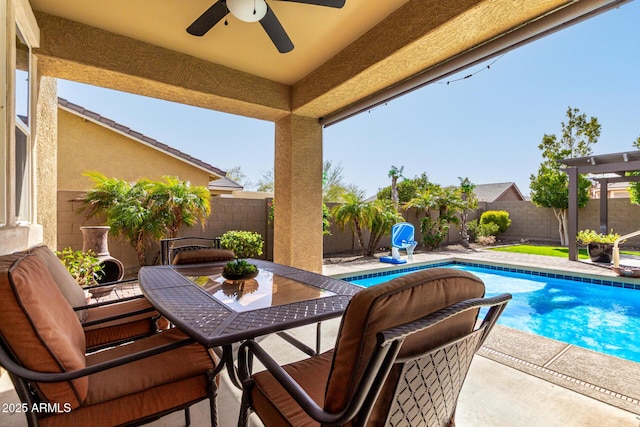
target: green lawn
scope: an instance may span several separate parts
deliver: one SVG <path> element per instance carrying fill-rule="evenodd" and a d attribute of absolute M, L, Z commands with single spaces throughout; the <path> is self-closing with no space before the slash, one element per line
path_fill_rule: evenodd
<path fill-rule="evenodd" d="M 531 245 L 513 245 L 515 246 L 510 246 L 491 248 L 487 248 L 496 251 L 542 255 L 562 257 L 568 258 L 568 248 L 566 247 L 543 246 Z M 581 259 L 588 259 L 587 249 L 583 248 L 580 248 L 578 257 Z M 621 251 L 621 254 L 633 255 L 640 256 L 640 252 L 636 251 Z"/>

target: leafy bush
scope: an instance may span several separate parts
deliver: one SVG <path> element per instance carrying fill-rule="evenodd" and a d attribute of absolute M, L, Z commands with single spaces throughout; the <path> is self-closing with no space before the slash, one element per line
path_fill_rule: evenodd
<path fill-rule="evenodd" d="M 576 238 L 578 243 L 582 245 L 587 245 L 590 243 L 614 243 L 620 236 L 619 234 L 611 232 L 606 235 L 601 233 L 597 233 L 596 231 L 587 229 L 579 231 Z"/>
<path fill-rule="evenodd" d="M 262 237 L 259 233 L 246 231 L 240 231 L 232 230 L 225 233 L 221 236 L 221 245 L 223 248 L 232 250 L 238 258 L 247 258 L 262 255 L 264 242 Z"/>
<path fill-rule="evenodd" d="M 470 221 L 467 226 L 471 237 L 475 241 L 481 244 L 491 244 L 495 243 L 495 235 L 498 233 L 499 229 L 498 225 L 492 222 L 484 224 L 480 223 L 476 218 L 476 220 Z M 482 243 L 487 242 L 489 237 L 493 237 L 493 241 L 490 243 Z"/>
<path fill-rule="evenodd" d="M 449 221 L 437 219 L 435 220 L 430 217 L 424 217 L 421 222 L 422 241 L 425 247 L 429 250 L 436 250 L 447 237 L 449 230 Z"/>
<path fill-rule="evenodd" d="M 512 222 L 509 217 L 509 213 L 506 211 L 487 211 L 481 214 L 480 220 L 480 224 L 484 224 L 493 223 L 498 226 L 498 233 L 504 233 L 508 228 Z"/>
<path fill-rule="evenodd" d="M 84 287 L 97 284 L 97 281 L 102 277 L 102 273 L 104 266 L 95 256 L 96 255 L 91 249 L 85 253 L 81 251 L 73 251 L 70 247 L 56 252 L 62 263 L 80 286 Z"/>

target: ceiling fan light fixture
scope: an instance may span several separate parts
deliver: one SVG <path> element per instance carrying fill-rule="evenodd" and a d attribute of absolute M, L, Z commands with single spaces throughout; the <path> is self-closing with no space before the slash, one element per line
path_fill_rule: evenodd
<path fill-rule="evenodd" d="M 267 5 L 265 0 L 226 0 L 227 7 L 230 13 L 240 20 L 247 22 L 256 22 L 261 20 L 267 14 Z"/>

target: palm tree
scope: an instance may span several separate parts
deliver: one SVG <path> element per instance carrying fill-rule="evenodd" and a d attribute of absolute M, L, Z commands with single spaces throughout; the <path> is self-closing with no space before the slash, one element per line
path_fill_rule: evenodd
<path fill-rule="evenodd" d="M 362 232 L 363 227 L 366 223 L 366 208 L 367 204 L 362 200 L 362 195 L 355 193 L 347 193 L 343 195 L 344 203 L 333 208 L 332 213 L 337 225 L 343 230 L 348 224 L 353 234 L 357 236 L 360 247 L 364 250 L 365 248 Z"/>
<path fill-rule="evenodd" d="M 82 210 L 88 218 L 99 216 L 104 217 L 112 235 L 124 238 L 134 248 L 140 267 L 146 264 L 146 253 L 149 243 L 167 237 L 176 237 L 179 229 L 184 224 L 191 226 L 198 221 L 205 221 L 210 212 L 209 191 L 203 186 L 192 186 L 187 182 L 182 182 L 175 177 L 163 177 L 163 181 L 157 182 L 145 179 L 132 183 L 116 178 L 109 178 L 98 172 L 93 171 L 85 173 L 95 184 L 83 197 L 84 206 Z"/>
<path fill-rule="evenodd" d="M 152 183 L 148 180 L 142 180 L 132 183 L 116 178 L 107 178 L 104 174 L 94 171 L 83 174 L 94 182 L 93 188 L 88 191 L 82 200 L 85 205 L 81 210 L 85 212 L 87 218 L 98 216 L 104 217 L 112 235 L 126 239 L 134 249 L 140 266 L 145 265 L 145 256 L 149 239 L 160 239 L 164 232 L 164 221 L 149 209 L 148 204 L 150 195 L 149 190 Z"/>
<path fill-rule="evenodd" d="M 404 220 L 393 205 L 387 201 L 379 200 L 374 201 L 376 202 L 368 203 L 364 209 L 365 215 L 364 214 L 366 228 L 370 229 L 370 236 L 365 255 L 369 257 L 373 256 L 381 238 L 391 232 L 393 225 Z"/>
<path fill-rule="evenodd" d="M 157 215 L 161 217 L 165 223 L 166 231 L 162 237 L 165 238 L 176 238 L 182 225 L 193 226 L 199 221 L 204 225 L 210 213 L 210 194 L 208 189 L 203 186 L 193 186 L 187 181 L 180 181 L 177 177 L 169 176 L 164 176 L 162 181 L 156 181 L 150 184 L 150 190 L 151 195 L 149 208 Z"/>
<path fill-rule="evenodd" d="M 431 210 L 437 208 L 437 189 L 439 189 L 439 186 L 435 187 L 426 189 L 420 190 L 416 196 L 403 205 L 403 209 L 407 210 L 414 207 L 417 211 L 423 211 L 426 217 L 431 217 Z"/>
<path fill-rule="evenodd" d="M 400 167 L 399 170 L 396 166 L 392 166 L 390 171 L 388 172 L 388 176 L 392 179 L 391 190 L 391 200 L 396 210 L 398 209 L 399 199 L 397 187 L 397 181 L 402 175 L 403 170 L 404 166 Z"/>
<path fill-rule="evenodd" d="M 463 178 L 459 177 L 460 183 L 461 211 L 460 209 L 460 232 L 462 245 L 467 248 L 469 247 L 469 236 L 467 227 L 469 211 L 478 207 L 478 200 L 473 190 L 477 186 L 469 181 L 468 177 Z"/>

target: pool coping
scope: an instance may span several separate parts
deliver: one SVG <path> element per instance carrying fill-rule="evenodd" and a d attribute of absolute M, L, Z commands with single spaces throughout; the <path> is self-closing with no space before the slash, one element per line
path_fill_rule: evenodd
<path fill-rule="evenodd" d="M 492 270 L 528 274 L 537 276 L 561 279 L 607 286 L 636 290 L 640 291 L 640 280 L 631 280 L 627 277 L 622 277 L 618 278 L 586 273 L 576 273 L 570 274 L 562 273 L 555 269 L 547 268 L 538 268 L 529 266 L 513 267 L 503 262 L 494 262 L 485 260 L 479 261 L 473 261 L 453 257 L 449 259 L 434 261 L 426 261 L 413 264 L 403 267 L 402 264 L 396 264 L 388 267 L 366 270 L 360 274 L 348 273 L 342 273 L 334 275 L 332 277 L 347 281 L 364 279 L 376 277 L 381 277 L 399 272 L 404 272 L 417 271 L 430 268 L 445 267 L 452 264 L 483 268 Z"/>
<path fill-rule="evenodd" d="M 635 414 L 640 415 L 640 384 L 637 380 L 640 376 L 640 363 L 607 355 L 559 341 L 500 325 L 497 325 L 477 354 L 481 356 L 560 386 Z M 569 269 L 563 266 L 547 267 L 533 266 L 530 258 L 521 263 L 517 259 L 502 260 L 483 259 L 455 254 L 444 254 L 432 259 L 415 261 L 407 264 L 379 265 L 372 263 L 351 266 L 348 271 L 330 271 L 338 269 L 329 267 L 325 269 L 325 274 L 341 279 L 363 276 L 376 277 L 387 275 L 399 270 L 411 271 L 454 263 L 517 272 L 523 272 L 551 277 L 562 278 L 601 285 L 640 290 L 640 281 L 620 276 L 599 267 L 578 264 Z M 546 265 L 549 257 L 536 256 L 533 260 L 536 264 Z M 589 271 L 579 271 L 588 267 Z"/>

